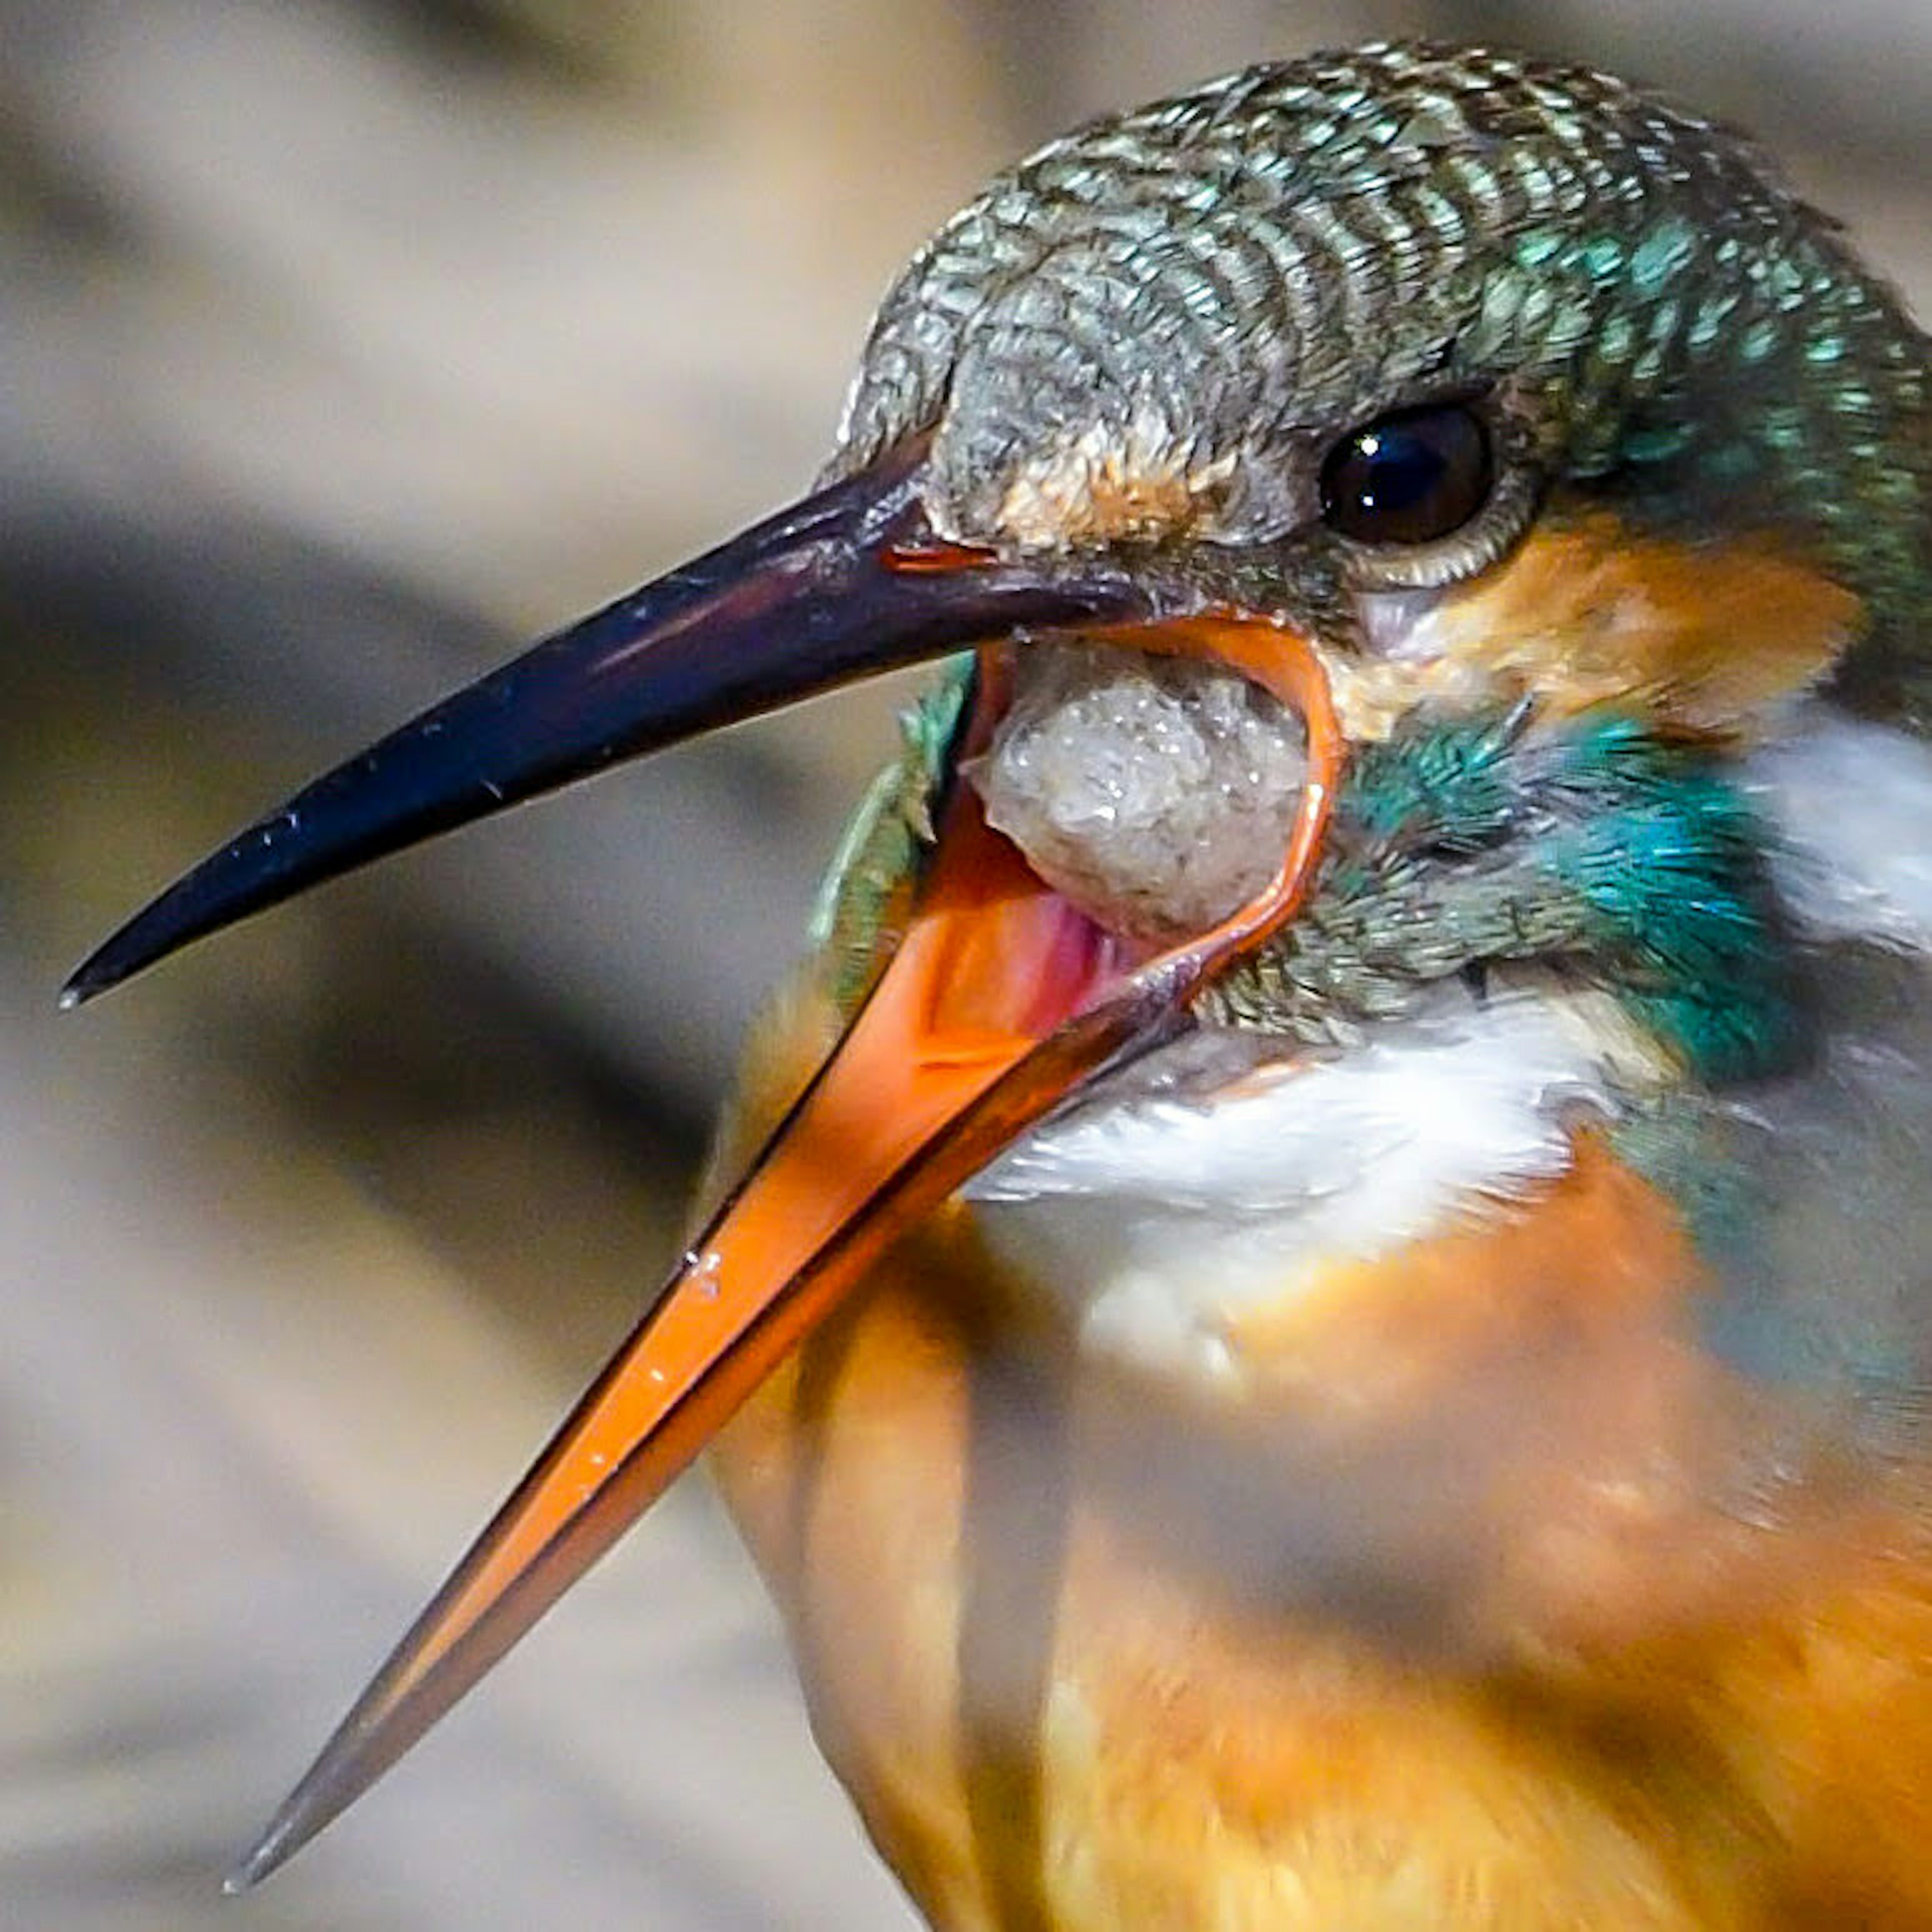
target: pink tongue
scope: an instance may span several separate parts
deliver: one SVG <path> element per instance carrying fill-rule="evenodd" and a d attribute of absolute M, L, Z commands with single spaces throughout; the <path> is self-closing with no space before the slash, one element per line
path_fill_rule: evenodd
<path fill-rule="evenodd" d="M 888 973 L 903 978 L 922 950 L 933 950 L 918 1011 L 923 1031 L 917 1050 L 922 1063 L 940 1066 L 975 1055 L 983 1042 L 1022 1035 L 1042 1040 L 1076 1012 L 1083 1012 L 1158 952 L 1154 943 L 1110 932 L 1038 878 L 1012 842 L 986 826 L 976 800 L 968 794 L 956 800 L 946 835 L 944 863 L 951 875 L 974 880 L 963 916 L 948 916 L 946 890 L 934 891 L 922 921 Z"/>
<path fill-rule="evenodd" d="M 1028 1017 L 1027 1029 L 1043 1035 L 1061 1020 L 1082 1010 L 1156 954 L 1158 949 L 1154 942 L 1109 932 L 1056 892 L 1036 902 L 1037 933 L 1031 940 L 1040 982 L 1040 1003 Z"/>

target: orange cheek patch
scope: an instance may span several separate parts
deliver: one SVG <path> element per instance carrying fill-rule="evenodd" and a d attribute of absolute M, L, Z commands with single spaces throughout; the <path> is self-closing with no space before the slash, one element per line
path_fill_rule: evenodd
<path fill-rule="evenodd" d="M 1592 512 L 1550 518 L 1501 566 L 1450 592 L 1425 622 L 1430 655 L 1426 664 L 1381 662 L 1364 672 L 1359 709 L 1406 709 L 1389 686 L 1407 686 L 1407 700 L 1486 688 L 1507 695 L 1532 693 L 1558 715 L 1610 701 L 1635 704 L 1658 722 L 1697 736 L 1746 732 L 1768 708 L 1823 677 L 1863 627 L 1864 606 L 1856 595 L 1766 536 L 1708 546 L 1633 532 L 1613 513 Z"/>

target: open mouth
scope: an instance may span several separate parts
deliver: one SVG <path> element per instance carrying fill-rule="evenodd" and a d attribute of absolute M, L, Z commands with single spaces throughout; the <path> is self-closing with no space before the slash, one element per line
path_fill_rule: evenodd
<path fill-rule="evenodd" d="M 918 911 L 888 970 L 888 1000 L 908 1004 L 899 1020 L 923 1062 L 958 1064 L 981 1052 L 999 1054 L 1021 1038 L 1043 1042 L 1059 1028 L 1119 997 L 1132 978 L 1202 940 L 1267 892 L 1292 841 L 1310 772 L 1303 719 L 1264 687 L 1214 659 L 1087 641 L 1078 633 L 986 646 L 978 653 L 971 706 L 958 728 L 937 791 L 934 850 L 920 889 Z"/>
<path fill-rule="evenodd" d="M 1102 1074 L 1185 1030 L 1195 993 L 1291 919 L 1313 880 L 1342 754 L 1324 674 L 1308 640 L 1272 620 L 1238 611 L 1162 612 L 1115 566 L 1015 560 L 929 540 L 914 449 L 818 493 L 483 677 L 318 780 L 209 857 L 113 936 L 69 982 L 68 1004 L 92 996 L 181 945 L 336 873 L 612 763 L 889 666 L 974 648 L 977 688 L 938 801 L 938 823 L 896 943 L 841 1038 L 637 1325 L 358 1700 L 231 1881 L 245 1886 L 282 1862 L 393 1763 L 658 1496 L 755 1387 L 894 1241 L 1036 1122 Z"/>

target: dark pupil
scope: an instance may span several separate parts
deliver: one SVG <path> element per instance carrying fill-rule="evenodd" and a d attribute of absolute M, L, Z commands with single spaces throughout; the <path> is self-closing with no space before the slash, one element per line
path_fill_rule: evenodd
<path fill-rule="evenodd" d="M 1466 408 L 1435 407 L 1396 412 L 1352 432 L 1329 452 L 1321 478 L 1322 514 L 1331 527 L 1359 540 L 1375 543 L 1419 544 L 1445 536 L 1468 521 L 1486 500 L 1493 482 L 1493 465 L 1484 425 Z"/>

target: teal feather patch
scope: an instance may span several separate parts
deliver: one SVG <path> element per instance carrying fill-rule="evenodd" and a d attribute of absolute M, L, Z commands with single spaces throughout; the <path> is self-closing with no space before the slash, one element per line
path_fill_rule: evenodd
<path fill-rule="evenodd" d="M 1342 1042 L 1410 1010 L 1427 988 L 1456 974 L 1507 964 L 1545 963 L 1598 982 L 1654 1034 L 1697 1079 L 1718 1084 L 1769 1074 L 1803 1058 L 1807 1036 L 1792 943 L 1780 927 L 1765 862 L 1768 837 L 1715 755 L 1657 740 L 1634 720 L 1604 715 L 1554 732 L 1533 731 L 1522 711 L 1483 721 L 1418 721 L 1360 755 L 1342 789 L 1329 857 L 1313 901 L 1290 931 L 1204 998 L 1203 1016 L 1220 1023 Z"/>
<path fill-rule="evenodd" d="M 1632 722 L 1613 718 L 1589 728 L 1570 741 L 1564 780 L 1576 787 L 1578 817 L 1544 841 L 1544 859 L 1559 889 L 1575 893 L 1590 910 L 1602 948 L 1624 968 L 1610 983 L 1629 1008 L 1672 1046 L 1701 1078 L 1718 1084 L 1776 1072 L 1802 1051 L 1804 1035 L 1790 943 L 1778 928 L 1763 862 L 1769 836 L 1714 756 L 1658 743 Z"/>

